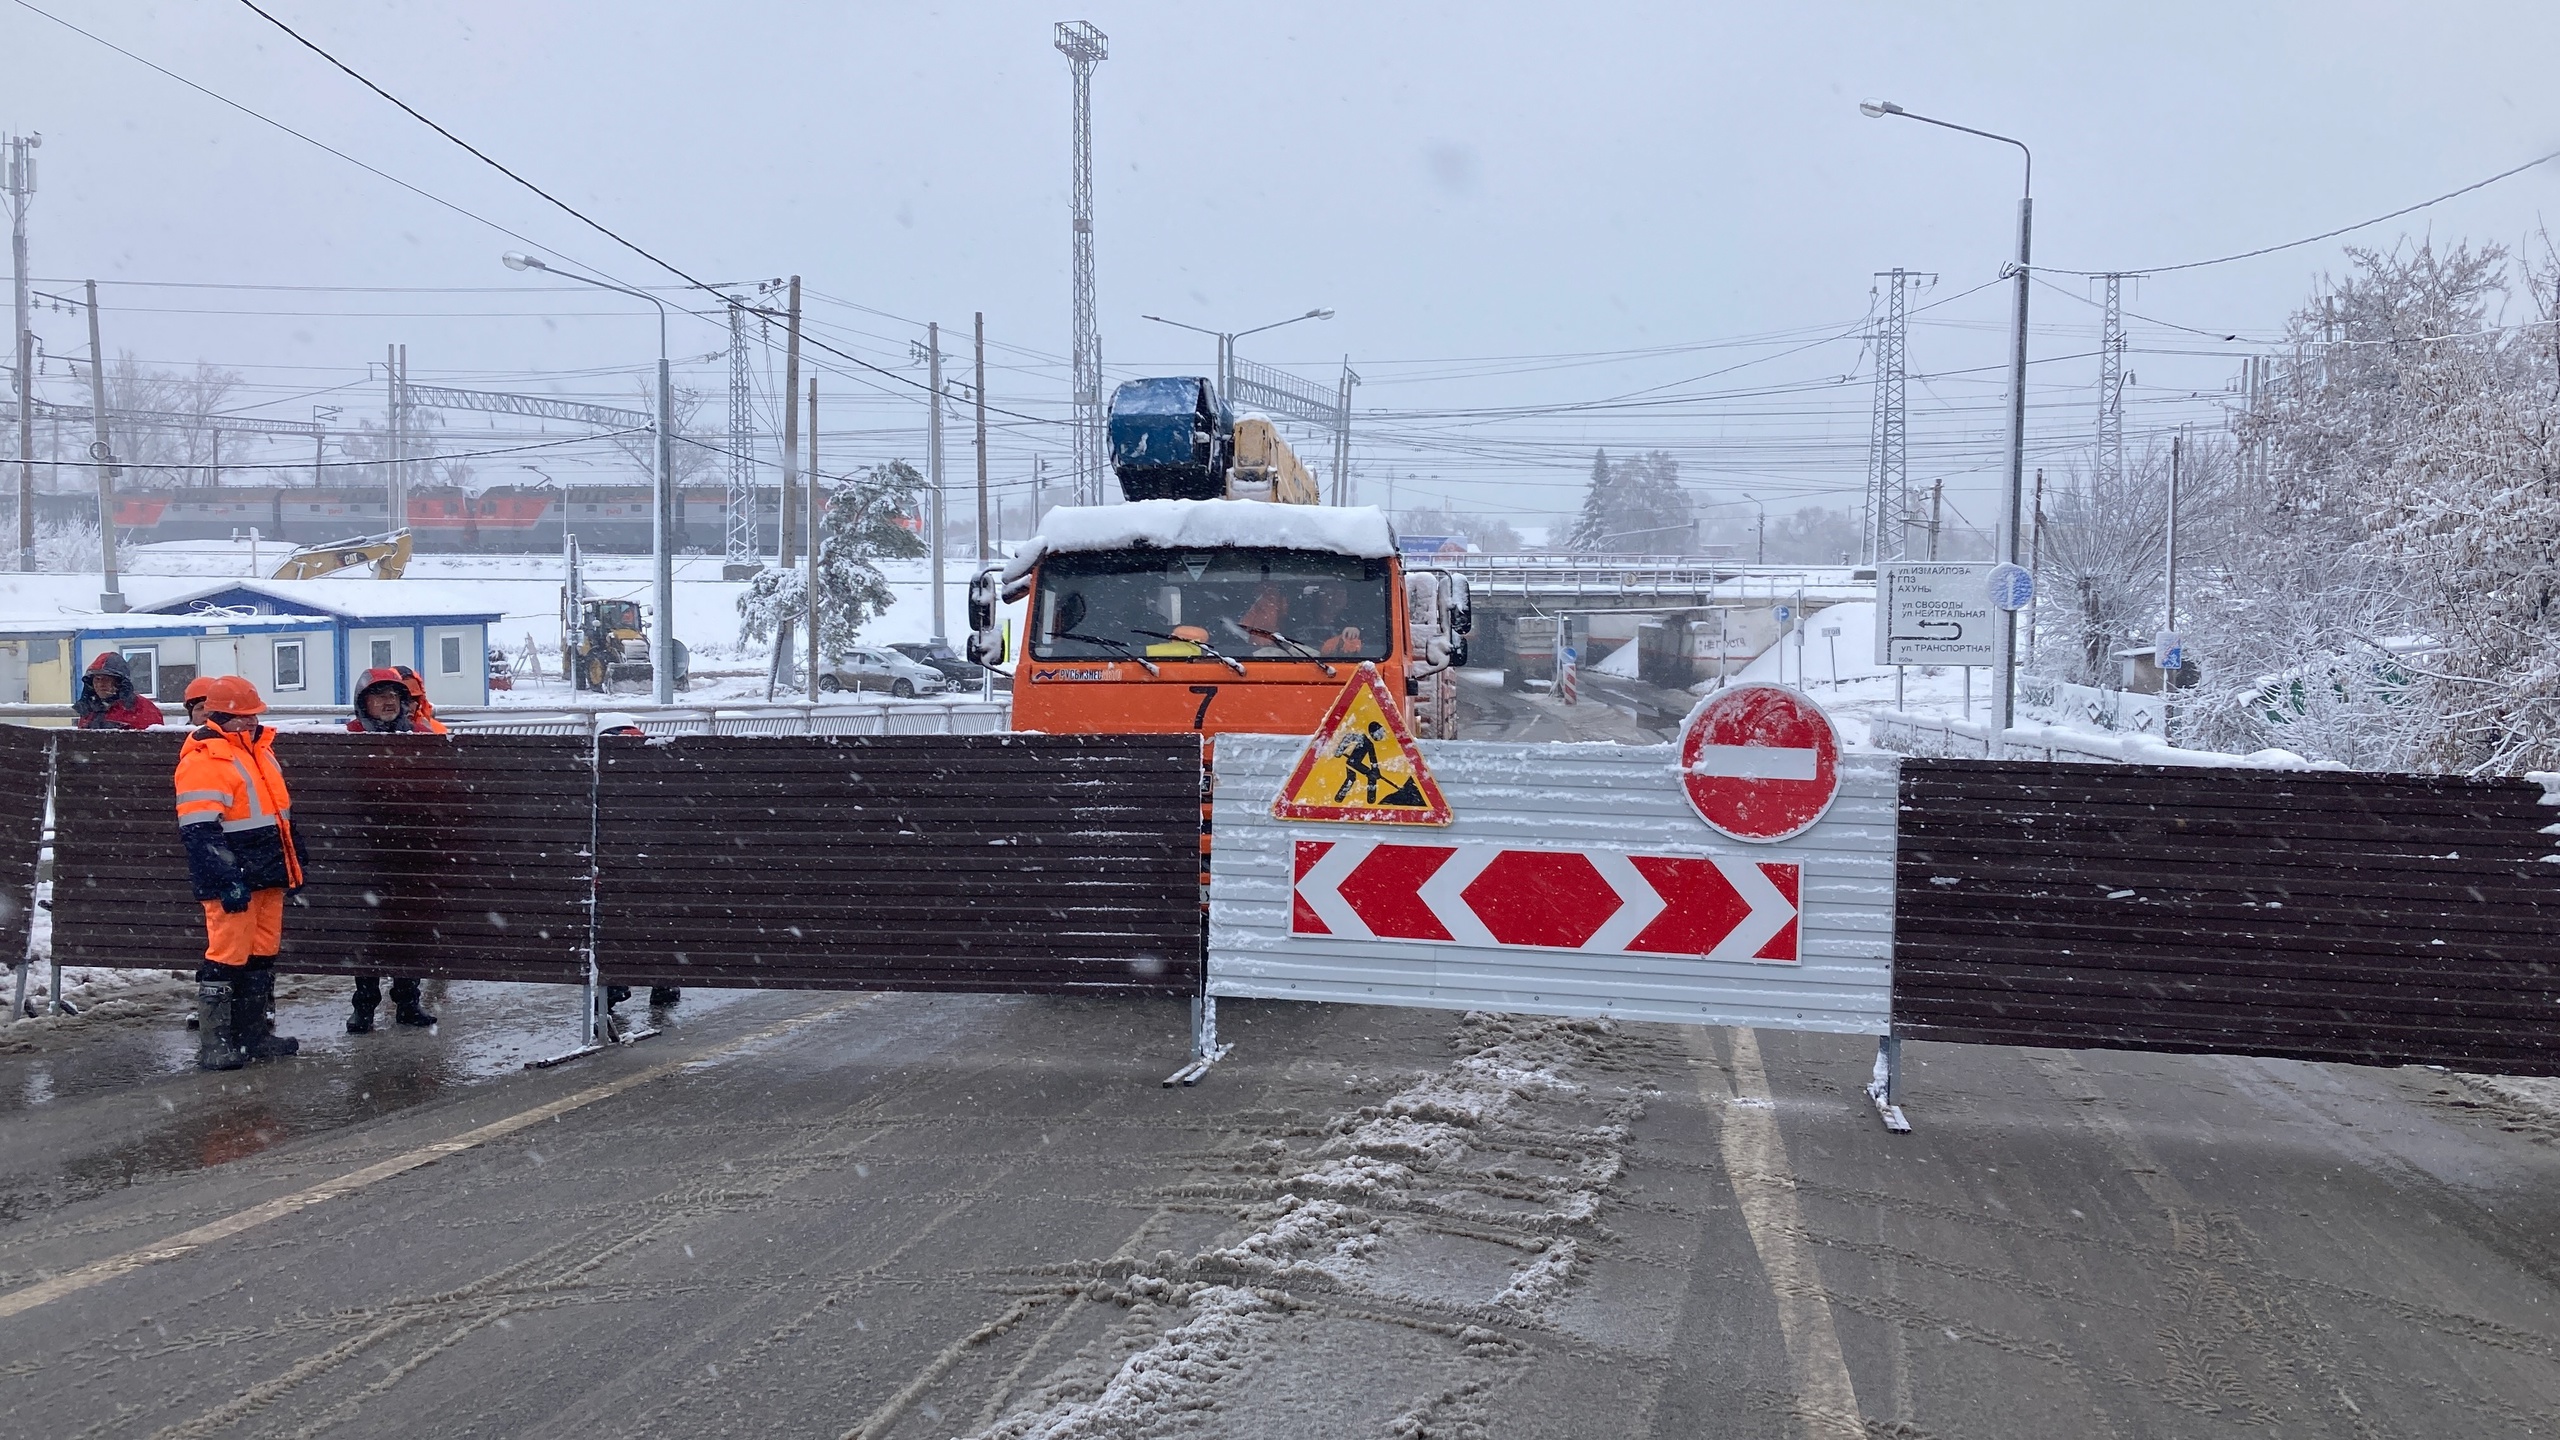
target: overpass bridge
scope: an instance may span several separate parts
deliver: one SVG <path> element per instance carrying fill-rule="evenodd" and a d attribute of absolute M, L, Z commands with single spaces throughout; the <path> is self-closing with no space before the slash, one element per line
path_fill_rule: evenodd
<path fill-rule="evenodd" d="M 1574 628 L 1602 651 L 1633 641 L 1645 620 L 1689 612 L 1700 620 L 1722 611 L 1716 627 L 1722 658 L 1711 661 L 1721 671 L 1739 667 L 1776 640 L 1783 629 L 1774 612 L 1783 604 L 1799 618 L 1836 603 L 1874 599 L 1876 575 L 1872 567 L 1747 565 L 1725 558 L 1689 556 L 1440 554 L 1407 556 L 1408 565 L 1441 569 L 1467 577 L 1476 616 L 1475 639 L 1482 663 L 1535 675 L 1552 663 L 1556 617 L 1574 616 Z"/>

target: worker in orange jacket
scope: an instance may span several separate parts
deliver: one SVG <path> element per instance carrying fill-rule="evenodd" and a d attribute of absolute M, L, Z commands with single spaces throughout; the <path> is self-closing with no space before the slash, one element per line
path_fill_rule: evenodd
<path fill-rule="evenodd" d="M 182 702 L 186 724 L 190 730 L 204 725 L 204 713 L 207 697 L 216 677 L 204 676 L 191 681 L 184 691 Z"/>
<path fill-rule="evenodd" d="M 353 713 L 345 729 L 357 734 L 397 734 L 444 733 L 444 727 L 430 717 L 421 725 L 408 681 L 401 670 L 380 667 L 367 670 L 359 679 Z M 369 1034 L 375 1030 L 374 1016 L 382 1000 L 381 975 L 367 974 L 356 977 L 346 1029 L 348 1034 Z M 392 977 L 390 990 L 398 1024 L 425 1028 L 437 1024 L 437 1016 L 422 1009 L 422 984 L 419 977 Z"/>
<path fill-rule="evenodd" d="M 446 734 L 450 731 L 436 716 L 433 705 L 428 697 L 422 677 L 409 666 L 396 666 L 393 671 L 401 678 L 411 702 L 411 723 L 419 733 Z"/>
<path fill-rule="evenodd" d="M 285 899 L 306 882 L 300 846 L 293 830 L 288 789 L 273 751 L 275 733 L 256 718 L 268 708 L 249 680 L 225 675 L 211 680 L 205 698 L 206 724 L 192 731 L 182 747 L 174 775 L 176 814 L 196 897 L 203 907 L 209 943 L 198 971 L 199 1068 L 221 1070 L 298 1053 L 298 1040 L 275 1036 L 270 1018 Z"/>

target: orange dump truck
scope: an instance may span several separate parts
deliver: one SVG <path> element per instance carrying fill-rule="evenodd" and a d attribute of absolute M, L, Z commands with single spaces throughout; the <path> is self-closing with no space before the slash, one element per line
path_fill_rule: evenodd
<path fill-rule="evenodd" d="M 1421 735 L 1444 735 L 1455 730 L 1447 670 L 1463 663 L 1468 614 L 1463 579 L 1436 571 L 1406 570 L 1386 516 L 1377 509 L 1225 497 L 1235 493 L 1314 497 L 1314 486 L 1272 484 L 1252 474 L 1252 451 L 1279 441 L 1248 419 L 1245 464 L 1233 464 L 1235 432 L 1205 381 L 1132 381 L 1113 402 L 1114 459 L 1128 503 L 1054 509 L 1011 566 L 981 574 L 971 589 L 971 655 L 1002 658 L 1001 602 L 1027 602 L 1013 684 L 1013 729 L 1058 733 L 1311 733 L 1361 662 L 1374 662 Z M 1123 408 L 1140 385 L 1166 392 L 1146 397 L 1181 421 L 1169 445 L 1161 434 L 1124 443 Z M 1152 449 L 1159 464 L 1128 464 L 1125 453 Z M 1296 465 L 1283 446 L 1278 469 Z"/>

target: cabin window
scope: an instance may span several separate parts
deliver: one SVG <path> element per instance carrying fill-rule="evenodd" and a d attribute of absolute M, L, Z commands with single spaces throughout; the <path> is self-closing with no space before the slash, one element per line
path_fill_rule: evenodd
<path fill-rule="evenodd" d="M 275 688 L 280 691 L 298 691 L 306 688 L 304 664 L 304 642 L 297 640 L 276 642 L 273 651 Z"/>
<path fill-rule="evenodd" d="M 393 668 L 395 663 L 393 656 L 393 640 L 380 638 L 369 641 L 369 668 L 380 669 Z"/>
<path fill-rule="evenodd" d="M 138 695 L 155 696 L 158 688 L 158 654 L 156 646 L 122 647 L 120 652 L 128 664 L 134 693 Z"/>
<path fill-rule="evenodd" d="M 1202 551 L 1130 550 L 1049 555 L 1040 565 L 1031 652 L 1035 659 L 1191 659 L 1212 652 L 1239 660 L 1312 661 L 1385 658 L 1392 652 L 1387 560 L 1258 547 Z"/>
<path fill-rule="evenodd" d="M 439 673 L 446 675 L 460 675 L 463 668 L 463 638 L 458 635 L 449 634 L 439 637 Z"/>

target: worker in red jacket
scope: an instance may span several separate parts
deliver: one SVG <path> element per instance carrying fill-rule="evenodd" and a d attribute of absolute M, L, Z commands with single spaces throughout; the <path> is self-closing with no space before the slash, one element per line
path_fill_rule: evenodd
<path fill-rule="evenodd" d="M 140 730 L 163 724 L 163 715 L 152 698 L 138 694 L 132 681 L 130 666 L 122 654 L 110 651 L 96 655 L 85 672 L 82 687 L 75 700 L 75 724 L 79 729 Z"/>
<path fill-rule="evenodd" d="M 305 883 L 300 844 L 292 826 L 290 796 L 273 752 L 275 732 L 257 720 L 268 707 L 247 679 L 228 675 L 212 680 L 206 698 L 206 724 L 190 733 L 180 752 L 173 778 L 178 829 L 186 850 L 194 895 L 202 904 L 208 939 L 204 960 L 197 971 L 200 1069 L 235 1070 L 246 1062 L 295 1055 L 298 1041 L 274 1035 L 270 1014 L 286 897 Z"/>
<path fill-rule="evenodd" d="M 397 669 L 374 667 L 359 678 L 353 715 L 345 726 L 349 732 L 367 734 L 406 734 L 429 733 L 418 723 L 408 683 Z M 394 976 L 389 987 L 397 1024 L 427 1028 L 437 1023 L 437 1016 L 423 1009 L 421 979 Z M 381 976 L 368 974 L 356 977 L 346 1029 L 349 1034 L 373 1033 L 374 1016 L 382 1000 Z M 443 733 L 443 727 L 430 719 L 436 733 Z"/>

